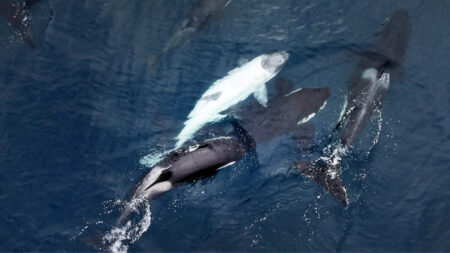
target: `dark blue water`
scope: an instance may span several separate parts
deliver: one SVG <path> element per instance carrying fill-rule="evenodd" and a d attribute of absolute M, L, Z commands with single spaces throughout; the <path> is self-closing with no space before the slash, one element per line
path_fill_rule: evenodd
<path fill-rule="evenodd" d="M 312 120 L 318 133 L 311 151 L 300 153 L 289 136 L 283 136 L 257 148 L 259 164 L 252 155 L 210 179 L 179 187 L 151 203 L 151 225 L 141 238 L 129 246 L 132 251 L 450 251 L 450 171 L 449 99 L 450 89 L 450 1 L 310 1 L 232 0 L 222 15 L 180 46 L 166 54 L 160 61 L 158 73 L 154 76 L 149 69 L 148 59 L 159 52 L 195 1 L 173 0 L 136 1 L 120 0 L 43 0 L 32 8 L 31 26 L 37 46 L 33 51 L 17 37 L 4 19 L 0 22 L 0 251 L 93 251 L 83 242 L 83 237 L 106 232 L 114 227 L 120 208 L 113 202 L 124 198 L 147 168 L 139 162 L 143 156 L 173 148 L 174 139 L 197 100 L 212 83 L 237 66 L 239 61 L 279 50 L 288 50 L 292 56 L 278 76 L 291 79 L 297 87 L 331 87 L 332 94 L 325 108 Z M 382 116 L 375 118 L 350 155 L 343 160 L 343 179 L 348 189 L 351 204 L 347 210 L 320 187 L 291 168 L 290 164 L 303 156 L 317 156 L 325 146 L 338 117 L 351 75 L 361 56 L 353 52 L 369 48 L 377 39 L 376 34 L 393 11 L 403 7 L 411 13 L 412 33 L 400 79 L 395 80 L 383 105 Z M 373 147 L 378 129 L 381 124 L 378 141 Z"/>

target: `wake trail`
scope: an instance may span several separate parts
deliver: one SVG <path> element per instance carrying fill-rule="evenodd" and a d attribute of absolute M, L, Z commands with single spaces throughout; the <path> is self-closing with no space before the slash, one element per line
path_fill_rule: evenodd
<path fill-rule="evenodd" d="M 108 250 L 114 253 L 126 253 L 130 245 L 136 241 L 147 231 L 151 224 L 151 217 L 150 204 L 146 202 L 143 216 L 135 225 L 130 219 L 125 225 L 121 226 L 117 226 L 112 229 L 104 235 L 102 239 L 104 244 L 108 246 Z"/>

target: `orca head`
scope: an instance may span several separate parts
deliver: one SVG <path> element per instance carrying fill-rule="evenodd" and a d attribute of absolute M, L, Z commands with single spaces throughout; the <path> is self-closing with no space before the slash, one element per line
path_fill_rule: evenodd
<path fill-rule="evenodd" d="M 149 201 L 170 190 L 174 187 L 171 181 L 170 183 L 170 179 L 173 173 L 170 169 L 171 166 L 166 167 L 162 167 L 157 165 L 151 170 L 149 174 L 145 175 L 144 177 L 136 187 L 131 198 L 132 201 Z"/>
<path fill-rule="evenodd" d="M 261 65 L 264 69 L 270 73 L 274 74 L 278 73 L 287 61 L 289 58 L 290 54 L 286 51 L 281 51 L 270 54 L 263 54 L 261 57 Z"/>

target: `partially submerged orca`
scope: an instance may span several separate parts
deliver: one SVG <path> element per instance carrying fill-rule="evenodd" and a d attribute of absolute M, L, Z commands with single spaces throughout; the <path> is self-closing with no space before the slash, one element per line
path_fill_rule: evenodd
<path fill-rule="evenodd" d="M 40 0 L 26 0 L 22 3 L 18 3 L 17 1 L 9 0 L 0 0 L 0 15 L 4 17 L 8 22 L 15 30 L 16 32 L 26 44 L 32 48 L 36 47 L 29 24 L 30 16 L 30 7 L 36 3 Z"/>
<path fill-rule="evenodd" d="M 137 207 L 156 198 L 180 184 L 215 175 L 219 170 L 233 164 L 255 149 L 255 144 L 262 143 L 289 132 L 294 132 L 294 135 L 301 136 L 304 129 L 299 126 L 299 122 L 303 125 L 303 119 L 315 113 L 323 107 L 329 95 L 329 88 L 314 89 L 310 88 L 291 91 L 293 87 L 292 83 L 285 79 L 280 79 L 276 83 L 277 96 L 268 102 L 267 108 L 255 101 L 241 108 L 237 107 L 230 109 L 227 113 L 238 118 L 234 132 L 236 136 L 227 136 L 204 140 L 193 144 L 186 145 L 169 153 L 165 158 L 154 166 L 136 185 L 130 196 L 128 203 L 116 224 L 123 225 Z"/>
<path fill-rule="evenodd" d="M 315 131 L 314 127 L 308 122 L 318 111 L 324 107 L 330 94 L 329 88 L 304 88 L 293 90 L 294 86 L 290 80 L 283 78 L 278 78 L 275 84 L 275 97 L 268 102 L 267 107 L 255 102 L 240 106 L 238 105 L 225 112 L 236 117 L 243 128 L 245 128 L 254 139 L 256 143 L 264 143 L 269 141 L 275 137 L 288 133 L 292 133 L 295 140 L 302 146 L 309 145 Z"/>
<path fill-rule="evenodd" d="M 169 191 L 181 183 L 191 182 L 199 179 L 213 176 L 221 169 L 231 165 L 242 158 L 254 148 L 254 141 L 242 131 L 241 138 L 229 137 L 219 137 L 203 141 L 193 146 L 187 146 L 176 150 L 170 153 L 160 162 L 149 171 L 135 186 L 127 206 L 121 215 L 117 223 L 118 225 L 122 225 L 129 217 L 132 211 L 138 207 L 144 202 L 148 202 Z"/>
<path fill-rule="evenodd" d="M 410 20 L 408 11 L 401 9 L 394 12 L 391 16 L 388 23 L 381 32 L 379 41 L 375 44 L 374 48 L 359 62 L 352 76 L 348 91 L 348 95 L 343 115 L 335 128 L 335 132 L 340 129 L 340 137 L 337 143 L 335 143 L 333 152 L 331 157 L 323 156 L 313 162 L 301 161 L 294 164 L 303 174 L 311 178 L 319 183 L 334 196 L 346 207 L 348 206 L 348 199 L 346 189 L 340 177 L 340 162 L 343 156 L 347 154 L 350 148 L 368 123 L 372 114 L 381 109 L 381 104 L 390 86 L 391 80 L 398 75 L 399 68 L 404 59 L 410 38 L 411 28 Z"/>
<path fill-rule="evenodd" d="M 212 21 L 221 17 L 223 8 L 229 4 L 231 0 L 197 0 L 190 10 L 186 17 L 185 17 L 176 31 L 167 42 L 161 52 L 154 58 L 150 60 L 151 71 L 155 73 L 158 67 L 158 62 L 160 58 L 170 50 L 178 46 L 183 43 L 189 39 L 196 33 L 203 28 Z"/>

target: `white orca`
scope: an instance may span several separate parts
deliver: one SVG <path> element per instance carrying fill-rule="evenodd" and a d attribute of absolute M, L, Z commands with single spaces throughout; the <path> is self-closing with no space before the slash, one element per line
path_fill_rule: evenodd
<path fill-rule="evenodd" d="M 245 64 L 232 70 L 223 78 L 216 81 L 200 98 L 194 108 L 190 113 L 184 124 L 185 126 L 176 138 L 177 142 L 175 148 L 179 148 L 199 130 L 203 126 L 207 123 L 219 120 L 225 116 L 221 113 L 236 104 L 244 100 L 253 93 L 258 102 L 263 106 L 267 106 L 267 93 L 265 83 L 272 79 L 278 73 L 289 58 L 289 54 L 285 51 L 281 51 L 271 54 L 264 54 L 257 57 Z"/>

